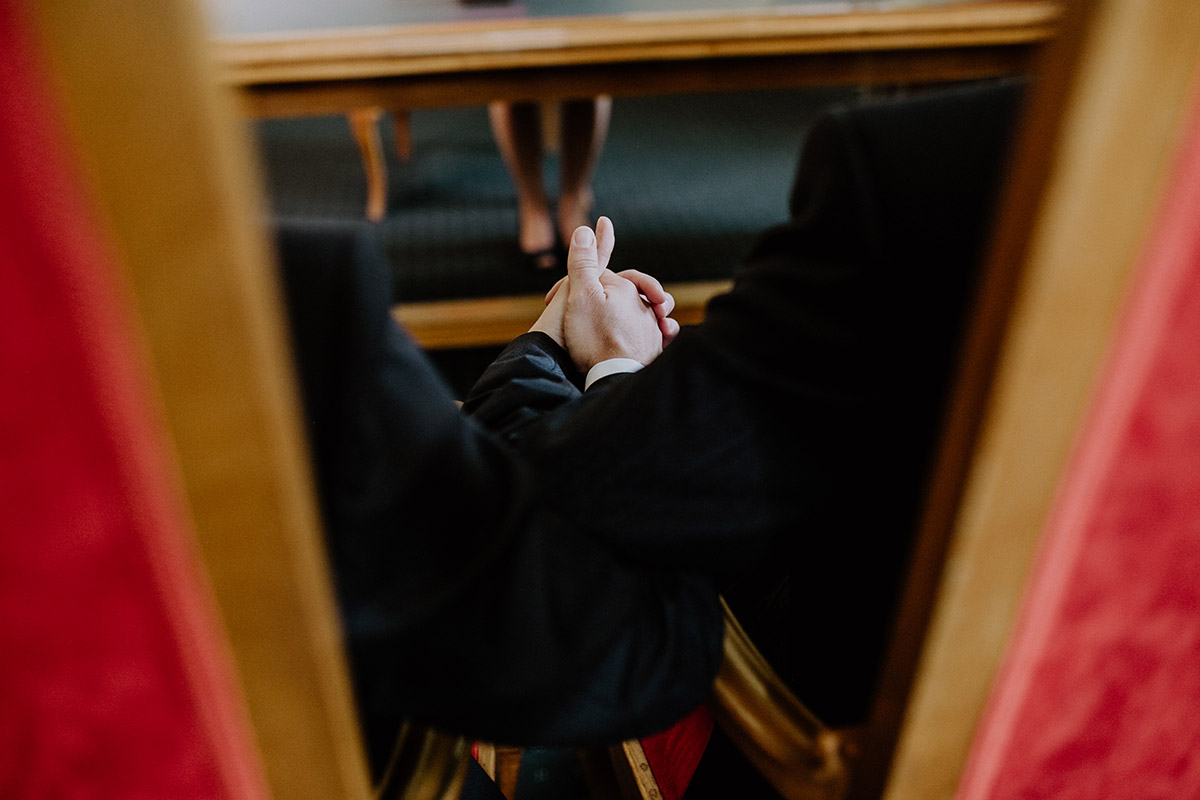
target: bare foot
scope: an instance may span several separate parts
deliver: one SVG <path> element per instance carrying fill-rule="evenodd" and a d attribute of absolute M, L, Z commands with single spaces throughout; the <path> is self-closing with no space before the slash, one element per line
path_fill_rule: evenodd
<path fill-rule="evenodd" d="M 540 203 L 528 203 L 520 202 L 518 206 L 519 231 L 518 236 L 519 248 L 535 269 L 553 269 L 557 267 L 557 257 L 555 251 L 555 233 L 549 211 L 545 205 Z"/>
<path fill-rule="evenodd" d="M 562 241 L 569 242 L 574 231 L 580 226 L 592 226 L 593 222 L 591 218 L 594 204 L 594 197 L 589 187 L 576 192 L 561 194 L 558 200 L 557 213 L 558 228 Z"/>

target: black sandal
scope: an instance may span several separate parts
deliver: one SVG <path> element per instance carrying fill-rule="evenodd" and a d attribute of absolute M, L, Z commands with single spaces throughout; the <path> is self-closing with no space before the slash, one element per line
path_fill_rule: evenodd
<path fill-rule="evenodd" d="M 558 246 L 554 246 L 533 252 L 520 251 L 526 269 L 536 274 L 546 274 L 558 271 L 565 260 L 560 260 Z"/>

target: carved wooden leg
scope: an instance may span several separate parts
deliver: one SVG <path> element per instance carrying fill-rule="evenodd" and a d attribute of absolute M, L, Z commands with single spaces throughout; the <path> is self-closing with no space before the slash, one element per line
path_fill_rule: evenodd
<path fill-rule="evenodd" d="M 372 221 L 381 221 L 386 214 L 387 194 L 387 170 L 377 123 L 383 111 L 377 107 L 353 110 L 349 115 L 349 122 L 360 150 L 367 182 L 366 217 Z"/>

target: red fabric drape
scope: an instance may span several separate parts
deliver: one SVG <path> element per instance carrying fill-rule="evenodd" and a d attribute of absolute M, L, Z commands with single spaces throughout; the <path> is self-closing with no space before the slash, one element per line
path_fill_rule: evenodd
<path fill-rule="evenodd" d="M 1018 626 L 973 747 L 959 790 L 962 800 L 1013 798 L 1093 799 L 1200 798 L 1200 97 L 1193 120 L 1118 333 L 1104 377 L 1047 527 Z"/>
<path fill-rule="evenodd" d="M 255 798 L 267 793 L 228 666 L 227 653 L 188 545 L 190 534 L 163 433 L 158 427 L 118 276 L 86 201 L 51 100 L 50 84 L 37 59 L 37 39 L 15 0 L 0 0 L 0 682 L 0 798 Z"/>
<path fill-rule="evenodd" d="M 706 707 L 700 707 L 667 730 L 644 739 L 641 743 L 648 763 L 659 787 L 663 800 L 681 800 L 706 748 L 716 722 Z"/>

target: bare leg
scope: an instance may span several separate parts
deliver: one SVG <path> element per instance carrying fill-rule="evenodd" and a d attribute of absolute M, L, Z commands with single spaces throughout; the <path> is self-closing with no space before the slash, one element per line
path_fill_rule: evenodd
<path fill-rule="evenodd" d="M 573 230 L 581 225 L 592 225 L 593 199 L 591 179 L 595 164 L 606 138 L 611 112 L 611 97 L 601 96 L 592 99 L 572 100 L 562 103 L 561 126 L 560 186 L 557 214 L 558 228 L 564 241 L 569 241 Z"/>
<path fill-rule="evenodd" d="M 542 175 L 542 141 L 539 108 L 536 103 L 494 103 L 489 106 L 489 117 L 496 142 L 514 184 L 518 204 L 519 244 L 522 251 L 531 254 L 552 250 L 555 243 L 555 235 Z M 534 266 L 549 268 L 556 266 L 556 260 L 552 252 Z"/>

